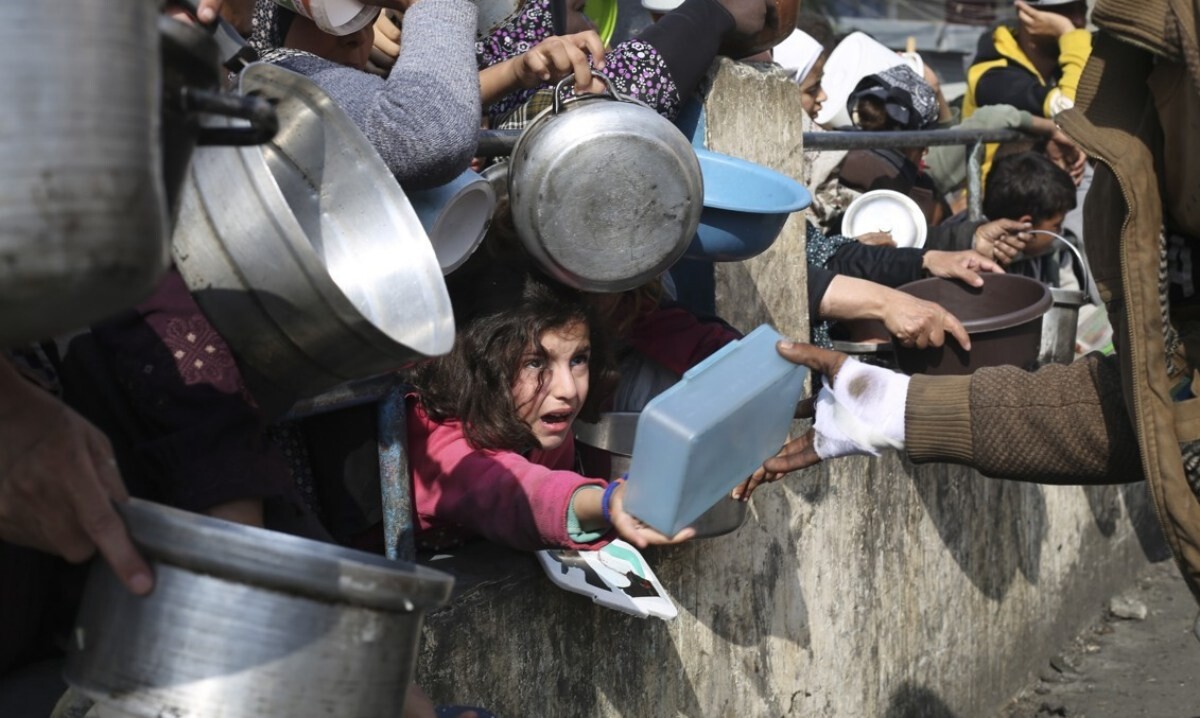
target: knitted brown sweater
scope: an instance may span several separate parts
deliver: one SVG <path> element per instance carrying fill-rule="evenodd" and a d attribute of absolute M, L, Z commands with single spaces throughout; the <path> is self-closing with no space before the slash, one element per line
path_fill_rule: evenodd
<path fill-rule="evenodd" d="M 906 412 L 906 443 L 909 457 L 916 463 L 943 462 L 972 465 L 987 476 L 1059 484 L 1095 484 L 1135 482 L 1143 478 L 1136 437 L 1124 403 L 1117 358 L 1092 354 L 1070 365 L 1050 365 L 1032 374 L 1014 367 L 987 368 L 965 377 L 913 376 L 909 389 Z"/>

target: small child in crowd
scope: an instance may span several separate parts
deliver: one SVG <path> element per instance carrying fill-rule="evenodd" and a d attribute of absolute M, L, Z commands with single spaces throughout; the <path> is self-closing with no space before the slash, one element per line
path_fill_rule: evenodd
<path fill-rule="evenodd" d="M 610 358 L 606 337 L 583 293 L 554 284 L 535 274 L 492 263 L 471 277 L 456 277 L 457 285 L 470 288 L 456 304 L 460 330 L 453 353 L 420 367 L 413 375 L 414 394 L 409 397 L 408 443 L 420 544 L 432 548 L 445 547 L 476 535 L 523 551 L 550 548 L 597 549 L 618 535 L 638 547 L 687 540 L 690 529 L 670 539 L 637 522 L 621 509 L 624 485 L 578 474 L 572 424 L 581 412 L 593 410 L 604 387 L 611 385 Z"/>
<path fill-rule="evenodd" d="M 1022 254 L 1007 267 L 1008 272 L 1031 277 L 1056 286 L 1060 285 L 1060 265 L 1052 236 L 1040 232 L 1063 233 L 1062 223 L 1065 215 L 1076 206 L 1076 185 L 1069 174 L 1041 153 L 1033 150 L 999 157 L 994 161 L 988 174 L 982 205 L 983 212 L 988 220 L 1012 220 L 1028 225 L 1032 233 L 1023 233 Z M 966 233 L 931 233 L 926 247 L 951 250 L 968 248 L 970 240 Z M 959 214 L 952 221 L 964 218 Z"/>

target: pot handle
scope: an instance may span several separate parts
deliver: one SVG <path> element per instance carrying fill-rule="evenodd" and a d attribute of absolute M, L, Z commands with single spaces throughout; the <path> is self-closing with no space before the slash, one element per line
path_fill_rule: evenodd
<path fill-rule="evenodd" d="M 1091 300 L 1092 294 L 1092 288 L 1094 284 L 1090 269 L 1084 259 L 1078 248 L 1071 242 L 1062 235 L 1046 230 L 1027 230 L 1032 234 L 1040 234 L 1048 236 L 1064 246 L 1070 251 L 1080 267 L 1084 277 L 1084 282 L 1082 288 L 1083 294 Z"/>
<path fill-rule="evenodd" d="M 189 112 L 212 114 L 248 120 L 250 127 L 200 127 L 197 136 L 197 145 L 245 146 L 262 144 L 271 140 L 278 130 L 278 119 L 271 101 L 257 95 L 236 95 L 186 87 L 181 90 L 182 106 Z"/>
<path fill-rule="evenodd" d="M 257 51 L 250 47 L 232 25 L 219 15 L 211 25 L 199 25 L 212 35 L 217 44 L 222 65 L 231 72 L 237 73 L 259 59 Z M 198 10 L 197 0 L 174 0 L 194 18 L 198 16 Z"/>
<path fill-rule="evenodd" d="M 592 75 L 600 79 L 605 83 L 607 94 L 616 100 L 627 102 L 637 102 L 636 100 L 621 93 L 615 86 L 611 79 L 606 75 L 600 72 L 593 71 Z M 572 73 L 561 79 L 556 85 L 554 89 L 553 114 L 560 114 L 563 102 L 561 98 L 563 92 L 570 82 L 574 80 L 575 75 Z"/>

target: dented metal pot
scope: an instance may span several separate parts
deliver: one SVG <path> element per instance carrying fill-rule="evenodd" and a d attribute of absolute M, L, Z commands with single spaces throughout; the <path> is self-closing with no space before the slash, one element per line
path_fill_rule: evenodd
<path fill-rule="evenodd" d="M 525 129 L 512 152 L 508 180 L 512 218 L 523 246 L 544 271 L 570 286 L 588 291 L 617 292 L 640 286 L 670 267 L 686 250 L 696 230 L 704 203 L 700 166 L 689 140 L 670 122 L 645 105 L 618 92 L 609 79 L 594 73 L 607 84 L 607 93 L 580 96 L 563 101 L 560 95 L 574 78 L 567 76 L 556 86 L 554 103 Z"/>
<path fill-rule="evenodd" d="M 120 507 L 131 536 L 154 570 L 155 590 L 142 598 L 129 593 L 103 561 L 94 562 L 74 629 L 64 676 L 68 682 L 114 714 L 139 718 L 243 718 L 336 716 L 340 718 L 389 718 L 399 715 L 415 664 L 423 615 L 448 601 L 453 581 L 447 574 L 366 553 L 206 517 L 135 499 Z"/>

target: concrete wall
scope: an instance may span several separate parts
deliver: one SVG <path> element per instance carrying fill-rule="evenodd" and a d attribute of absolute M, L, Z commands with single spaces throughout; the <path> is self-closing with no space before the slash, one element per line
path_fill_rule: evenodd
<path fill-rule="evenodd" d="M 1045 487 L 986 479 L 958 466 L 912 466 L 895 454 L 879 460 L 845 459 L 797 474 L 756 494 L 748 523 L 734 535 L 645 553 L 681 610 L 673 623 L 628 617 L 553 587 L 527 555 L 507 554 L 468 571 L 485 578 L 427 621 L 418 679 L 435 700 L 482 704 L 505 716 L 988 716 L 1044 665 L 1055 646 L 1098 612 L 1108 589 L 1143 564 L 1157 537 L 1143 487 Z M 708 104 L 709 145 L 796 175 L 801 160 L 798 92 L 782 78 L 727 63 L 717 79 Z M 744 330 L 766 321 L 792 336 L 805 334 L 803 224 L 795 219 L 772 251 L 744 264 L 723 265 L 717 274 L 722 312 Z"/>

